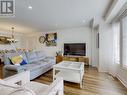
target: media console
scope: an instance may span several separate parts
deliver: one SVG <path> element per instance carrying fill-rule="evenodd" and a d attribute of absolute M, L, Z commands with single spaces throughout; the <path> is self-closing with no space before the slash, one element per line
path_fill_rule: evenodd
<path fill-rule="evenodd" d="M 58 63 L 62 61 L 68 61 L 81 62 L 85 62 L 83 63 L 87 66 L 89 66 L 89 58 L 85 56 L 62 56 L 58 55 L 60 56 L 56 56 L 56 63 Z"/>

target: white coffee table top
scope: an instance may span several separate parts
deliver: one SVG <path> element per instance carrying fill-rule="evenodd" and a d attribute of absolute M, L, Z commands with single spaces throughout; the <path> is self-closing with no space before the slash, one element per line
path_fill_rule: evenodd
<path fill-rule="evenodd" d="M 81 66 L 85 64 L 82 62 L 77 62 L 67 61 L 63 61 L 61 62 L 60 63 L 53 66 L 53 67 L 58 68 L 62 68 L 71 69 L 80 70 L 80 68 L 83 67 Z"/>

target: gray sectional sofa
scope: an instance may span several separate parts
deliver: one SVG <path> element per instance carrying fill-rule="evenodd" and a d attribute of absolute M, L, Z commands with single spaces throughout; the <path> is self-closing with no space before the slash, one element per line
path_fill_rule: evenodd
<path fill-rule="evenodd" d="M 5 78 L 18 73 L 29 70 L 30 72 L 30 79 L 32 80 L 36 78 L 46 72 L 50 70 L 56 62 L 55 63 L 55 58 L 53 57 L 46 57 L 45 53 L 42 51 L 34 51 L 32 52 L 20 52 L 12 53 L 8 53 L 4 55 L 4 64 L 5 64 L 3 68 L 3 77 Z M 19 66 L 15 65 L 12 65 L 10 60 L 8 59 L 11 57 L 16 56 L 18 55 L 22 55 L 23 59 L 29 64 Z"/>

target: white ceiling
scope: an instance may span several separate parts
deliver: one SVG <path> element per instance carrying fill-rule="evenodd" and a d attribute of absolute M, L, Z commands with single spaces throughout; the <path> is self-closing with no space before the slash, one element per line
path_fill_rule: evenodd
<path fill-rule="evenodd" d="M 11 28 L 11 26 L 15 26 L 16 31 L 21 32 L 26 32 L 43 31 L 47 31 L 59 29 L 68 28 L 79 27 L 89 25 L 89 23 L 92 18 L 99 19 L 103 17 L 108 7 L 112 0 L 15 0 L 16 2 L 16 14 L 14 18 L 4 18 L 6 19 L 0 18 L 0 29 L 5 30 L 10 30 Z M 28 7 L 29 5 L 33 7 L 32 10 L 28 9 Z M 85 22 L 82 21 L 85 20 Z"/>

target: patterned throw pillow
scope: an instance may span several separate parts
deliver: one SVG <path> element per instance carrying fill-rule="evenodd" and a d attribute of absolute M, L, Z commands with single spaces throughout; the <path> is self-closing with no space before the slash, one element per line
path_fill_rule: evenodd
<path fill-rule="evenodd" d="M 15 56 L 10 58 L 11 62 L 15 65 L 23 65 L 27 64 L 25 60 L 23 59 L 22 55 L 18 55 L 20 56 Z"/>

